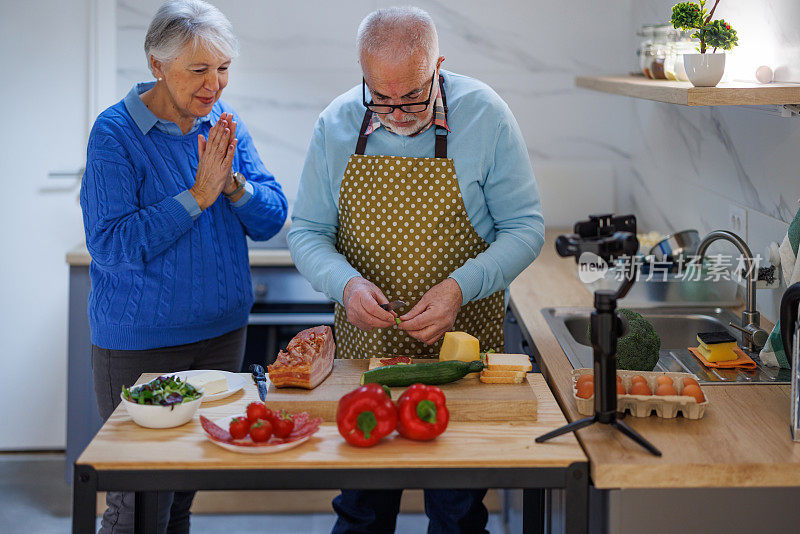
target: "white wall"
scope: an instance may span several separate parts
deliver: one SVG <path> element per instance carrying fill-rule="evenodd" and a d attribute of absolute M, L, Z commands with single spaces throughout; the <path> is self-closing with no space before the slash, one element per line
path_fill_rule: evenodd
<path fill-rule="evenodd" d="M 83 233 L 80 210 L 77 201 L 77 177 L 48 178 L 48 174 L 57 171 L 76 172 L 84 165 L 87 128 L 87 38 L 88 1 L 41 0 L 35 3 L 5 2 L 0 3 L 0 47 L 3 51 L 3 73 L 0 77 L 0 99 L 5 105 L 4 124 L 0 131 L 0 175 L 4 189 L 0 199 L 0 248 L 3 260 L 0 264 L 0 414 L 3 429 L 0 433 L 0 449 L 55 449 L 65 447 L 67 286 L 68 272 L 64 258 L 66 251 L 81 241 Z"/>
<path fill-rule="evenodd" d="M 543 197 L 546 222 L 562 226 L 585 214 L 582 205 L 574 201 L 575 191 L 588 181 L 595 186 L 594 209 L 613 209 L 616 166 L 627 163 L 628 130 L 619 128 L 609 135 L 608 125 L 627 123 L 631 107 L 622 99 L 604 103 L 601 95 L 575 89 L 573 79 L 576 74 L 625 71 L 633 56 L 628 46 L 628 13 L 630 0 L 576 0 L 566 10 L 562 4 L 516 0 L 447 2 L 423 0 L 412 3 L 429 11 L 438 25 L 441 52 L 446 58 L 443 68 L 478 78 L 492 86 L 509 103 L 525 135 Z M 257 0 L 220 0 L 214 3 L 230 18 L 241 44 L 241 56 L 232 65 L 230 81 L 223 97 L 236 107 L 252 132 L 261 157 L 283 185 L 291 203 L 296 193 L 305 152 L 317 114 L 336 96 L 360 82 L 361 75 L 356 60 L 354 41 L 359 21 L 377 7 L 408 3 L 396 1 L 354 0 L 345 2 L 311 1 L 293 3 Z M 121 98 L 135 82 L 152 79 L 146 68 L 142 44 L 148 23 L 161 0 L 119 0 L 117 13 L 118 47 L 117 95 Z"/>

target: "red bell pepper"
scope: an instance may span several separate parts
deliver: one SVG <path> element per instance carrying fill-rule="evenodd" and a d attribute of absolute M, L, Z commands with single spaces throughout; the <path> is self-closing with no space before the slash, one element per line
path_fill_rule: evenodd
<path fill-rule="evenodd" d="M 397 429 L 402 436 L 413 440 L 426 441 L 431 440 L 444 432 L 449 422 L 449 412 L 446 406 L 446 397 L 439 387 L 420 384 L 414 384 L 407 389 L 398 400 L 398 407 L 399 419 Z"/>
<path fill-rule="evenodd" d="M 348 443 L 356 446 L 369 447 L 375 444 L 381 439 L 394 431 L 397 425 L 397 409 L 386 391 L 381 385 L 374 383 L 369 383 L 343 396 L 338 403 L 337 414 L 337 426 L 340 433 Z"/>

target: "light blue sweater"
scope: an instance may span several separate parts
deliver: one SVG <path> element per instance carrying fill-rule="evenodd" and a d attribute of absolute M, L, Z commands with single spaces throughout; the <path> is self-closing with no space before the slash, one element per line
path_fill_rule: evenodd
<path fill-rule="evenodd" d="M 526 146 L 518 125 L 507 105 L 491 88 L 477 80 L 442 70 L 448 107 L 448 157 L 453 159 L 460 189 L 469 219 L 479 235 L 490 243 L 489 249 L 449 274 L 460 285 L 464 303 L 483 298 L 504 288 L 538 256 L 544 241 L 544 226 L 539 195 Z M 310 280 L 314 288 L 341 303 L 344 287 L 350 279 L 360 275 L 335 248 L 338 225 L 339 191 L 349 157 L 354 151 L 364 110 L 360 84 L 334 100 L 320 115 L 313 132 L 302 175 L 288 239 L 292 257 L 299 271 Z M 365 154 L 410 157 L 434 157 L 434 129 L 430 128 L 415 137 L 399 136 L 381 127 L 368 136 Z"/>
<path fill-rule="evenodd" d="M 185 344 L 215 337 L 245 326 L 253 300 L 246 235 L 256 240 L 267 240 L 280 230 L 287 215 L 287 202 L 279 184 L 262 164 L 245 125 L 232 109 L 220 100 L 213 106 L 209 121 L 199 121 L 195 132 L 174 136 L 160 128 L 137 107 L 139 88 L 133 88 L 132 114 L 124 100 L 107 109 L 97 118 L 89 138 L 86 168 L 80 192 L 87 246 L 92 258 L 90 273 L 92 285 L 88 306 L 92 343 L 107 349 L 140 350 Z M 232 167 L 244 175 L 250 185 L 247 199 L 234 205 L 222 195 L 202 213 L 188 190 L 194 183 L 198 161 L 197 133 L 208 136 L 208 130 L 224 111 L 235 114 L 238 143 Z"/>

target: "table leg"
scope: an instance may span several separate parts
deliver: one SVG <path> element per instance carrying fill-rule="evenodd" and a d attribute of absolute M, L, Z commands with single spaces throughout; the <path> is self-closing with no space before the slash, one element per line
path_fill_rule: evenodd
<path fill-rule="evenodd" d="M 135 534 L 157 534 L 158 530 L 158 493 L 154 491 L 146 492 L 135 492 L 135 501 L 134 530 Z"/>
<path fill-rule="evenodd" d="M 568 468 L 566 486 L 566 501 L 565 528 L 566 534 L 586 534 L 588 530 L 589 500 L 589 484 L 588 463 L 575 463 Z"/>
<path fill-rule="evenodd" d="M 545 500 L 546 489 L 537 488 L 535 489 L 523 489 L 522 529 L 524 534 L 544 534 L 545 505 L 546 499 Z"/>
<path fill-rule="evenodd" d="M 72 519 L 72 534 L 94 534 L 96 530 L 97 475 L 94 469 L 87 466 L 75 465 L 73 475 L 73 496 Z"/>

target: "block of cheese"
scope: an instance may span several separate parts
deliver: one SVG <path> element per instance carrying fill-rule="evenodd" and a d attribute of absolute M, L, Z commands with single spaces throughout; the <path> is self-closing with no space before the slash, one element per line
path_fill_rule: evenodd
<path fill-rule="evenodd" d="M 218 371 L 208 371 L 187 378 L 187 381 L 195 387 L 203 389 L 206 395 L 213 395 L 228 390 L 228 383 L 225 375 Z"/>
<path fill-rule="evenodd" d="M 697 333 L 697 339 L 700 343 L 698 350 L 708 362 L 714 362 L 735 360 L 739 357 L 733 349 L 737 347 L 736 339 L 727 332 L 709 332 L 707 333 Z"/>
<path fill-rule="evenodd" d="M 469 362 L 480 359 L 479 348 L 479 340 L 468 333 L 454 331 L 445 333 L 439 355 L 439 361 L 443 361 L 456 360 Z M 464 378 L 476 378 L 479 373 L 470 373 Z"/>
<path fill-rule="evenodd" d="M 486 356 L 486 362 L 488 370 L 496 370 L 517 371 L 528 372 L 532 370 L 532 365 L 528 356 L 524 354 L 514 354 L 488 353 Z"/>
<path fill-rule="evenodd" d="M 479 340 L 473 336 L 464 332 L 456 332 L 454 331 L 445 333 L 439 356 L 440 361 L 460 360 L 468 362 L 480 359 L 479 348 Z"/>
<path fill-rule="evenodd" d="M 500 376 L 491 374 L 491 371 L 485 370 L 480 373 L 480 381 L 484 383 L 497 384 L 521 384 L 523 381 L 526 373 L 522 372 L 507 372 L 511 374 Z"/>

